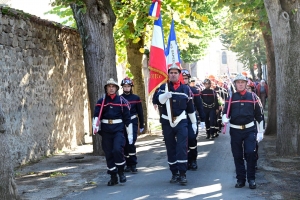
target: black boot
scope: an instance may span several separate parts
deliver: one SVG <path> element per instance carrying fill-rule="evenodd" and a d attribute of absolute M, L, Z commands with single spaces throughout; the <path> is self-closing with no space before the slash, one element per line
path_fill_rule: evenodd
<path fill-rule="evenodd" d="M 178 180 L 178 182 L 182 185 L 186 185 L 187 183 L 186 175 L 184 174 L 180 174 Z"/>
<path fill-rule="evenodd" d="M 236 182 L 235 188 L 241 188 L 245 186 L 245 181 L 241 180 L 237 180 L 237 184 Z"/>
<path fill-rule="evenodd" d="M 171 183 L 177 183 L 178 182 L 179 174 L 173 174 L 171 179 L 170 182 Z"/>
<path fill-rule="evenodd" d="M 133 173 L 137 173 L 139 171 L 136 169 L 136 165 L 132 165 L 131 168 L 131 172 Z"/>
<path fill-rule="evenodd" d="M 256 185 L 255 180 L 250 180 L 248 181 L 249 185 L 249 188 L 252 189 L 256 189 Z"/>
<path fill-rule="evenodd" d="M 190 164 L 190 170 L 194 170 L 193 171 L 197 170 L 197 164 L 196 160 L 192 160 Z"/>
<path fill-rule="evenodd" d="M 118 169 L 118 171 L 119 179 L 120 183 L 125 183 L 126 181 L 126 176 L 124 174 L 124 169 Z"/>
<path fill-rule="evenodd" d="M 210 139 L 210 134 L 207 134 L 207 135 L 206 139 Z"/>
<path fill-rule="evenodd" d="M 118 178 L 116 174 L 111 174 L 111 178 L 107 185 L 110 186 L 112 186 L 118 184 Z"/>
<path fill-rule="evenodd" d="M 131 172 L 131 166 L 129 166 L 127 165 L 124 170 L 124 172 Z"/>

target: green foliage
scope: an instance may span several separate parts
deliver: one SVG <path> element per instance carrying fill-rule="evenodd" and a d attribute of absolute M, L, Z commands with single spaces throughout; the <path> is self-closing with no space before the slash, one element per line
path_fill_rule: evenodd
<path fill-rule="evenodd" d="M 261 23 L 267 23 L 267 15 L 264 6 L 263 0 L 259 0 L 251 1 L 251 3 L 244 1 L 240 1 L 234 0 L 230 1 L 222 0 L 218 0 L 218 8 L 228 7 L 228 11 L 224 25 L 222 29 L 221 39 L 224 46 L 230 50 L 237 53 L 239 61 L 244 64 L 247 69 L 253 69 L 254 64 L 257 63 L 266 64 L 266 53 L 265 44 L 263 43 Z"/>
<path fill-rule="evenodd" d="M 46 14 L 54 14 L 58 16 L 63 19 L 65 20 L 61 22 L 61 24 L 75 28 L 77 28 L 75 19 L 74 19 L 72 10 L 69 6 L 67 7 L 63 6 L 65 5 L 60 5 L 55 7 L 51 10 L 45 13 Z"/>
<path fill-rule="evenodd" d="M 213 9 L 216 4 L 216 0 L 198 1 L 189 1 L 185 0 L 181 1 L 169 0 L 162 1 L 162 7 L 161 11 L 163 20 L 165 43 L 166 45 L 167 43 L 171 21 L 173 16 L 175 23 L 175 28 L 178 44 L 181 51 L 181 58 L 185 63 L 197 61 L 204 55 L 204 51 L 207 47 L 210 40 L 219 34 L 220 26 L 221 21 L 219 15 L 222 11 L 217 9 Z M 141 53 L 146 53 L 151 44 L 153 21 L 148 18 L 148 12 L 150 7 L 151 1 L 129 0 L 116 0 L 111 2 L 113 8 L 117 19 L 114 29 L 114 34 L 117 56 L 117 63 L 127 63 L 127 59 L 126 48 L 128 44 L 128 40 L 132 40 L 134 43 L 138 43 L 142 40 L 144 45 L 141 45 L 140 50 Z M 56 14 L 61 18 L 66 19 L 61 23 L 76 28 L 76 24 L 71 10 L 69 6 L 71 3 L 75 3 L 84 7 L 81 9 L 85 9 L 84 1 L 80 0 L 55 0 L 51 5 L 55 7 L 47 14 Z"/>
<path fill-rule="evenodd" d="M 226 22 L 226 28 L 223 29 L 223 33 L 221 35 L 221 40 L 224 46 L 230 50 L 237 53 L 239 61 L 244 65 L 246 69 L 253 69 L 254 64 L 257 63 L 266 64 L 266 58 L 265 51 L 266 51 L 262 36 L 260 30 L 255 28 L 247 27 L 248 23 L 244 24 L 242 22 L 238 21 L 233 17 Z"/>

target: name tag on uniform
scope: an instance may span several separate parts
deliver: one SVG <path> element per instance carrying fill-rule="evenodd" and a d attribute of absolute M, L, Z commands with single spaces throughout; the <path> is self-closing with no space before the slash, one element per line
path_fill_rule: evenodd
<path fill-rule="evenodd" d="M 111 105 L 110 108 L 113 108 Z"/>
<path fill-rule="evenodd" d="M 245 103 L 241 103 L 242 107 L 244 104 Z"/>
<path fill-rule="evenodd" d="M 173 102 L 176 102 L 176 100 L 173 100 Z"/>

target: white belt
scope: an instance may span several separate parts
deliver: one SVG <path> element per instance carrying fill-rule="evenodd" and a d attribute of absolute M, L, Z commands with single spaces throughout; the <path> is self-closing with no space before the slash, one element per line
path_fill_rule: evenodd
<path fill-rule="evenodd" d="M 114 124 L 121 123 L 124 121 L 121 119 L 102 119 L 101 122 L 107 124 Z"/>
<path fill-rule="evenodd" d="M 242 129 L 249 128 L 253 126 L 254 126 L 254 122 L 251 122 L 245 125 L 238 125 L 230 124 L 230 127 L 237 129 Z"/>
<path fill-rule="evenodd" d="M 138 115 L 135 115 L 131 116 L 131 119 L 135 119 L 137 116 Z"/>
<path fill-rule="evenodd" d="M 186 119 L 187 118 L 186 113 L 184 110 L 179 116 L 175 117 L 173 117 L 173 122 L 175 126 L 174 127 L 183 119 Z M 161 117 L 167 120 L 169 120 L 168 116 L 167 116 L 163 114 L 162 113 Z"/>

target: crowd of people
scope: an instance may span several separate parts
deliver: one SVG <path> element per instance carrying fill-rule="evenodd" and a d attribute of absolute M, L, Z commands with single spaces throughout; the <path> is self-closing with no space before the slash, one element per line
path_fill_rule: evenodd
<path fill-rule="evenodd" d="M 236 188 L 244 187 L 247 179 L 250 189 L 256 189 L 255 177 L 258 155 L 258 143 L 263 139 L 264 125 L 263 109 L 268 95 L 268 86 L 264 80 L 257 83 L 248 78 L 246 74 L 239 74 L 235 77 L 226 80 L 218 79 L 211 75 L 201 82 L 192 76 L 188 70 L 180 68 L 174 64 L 168 68 L 168 81 L 157 89 L 153 96 L 153 104 L 158 108 L 167 154 L 167 160 L 171 174 L 170 183 L 187 184 L 186 170 L 197 170 L 197 139 L 199 127 L 206 130 L 206 140 L 212 140 L 219 136 L 221 131 L 227 128 L 231 138 L 231 148 L 235 166 L 237 179 Z M 137 139 L 137 135 L 144 130 L 143 110 L 140 98 L 132 93 L 133 81 L 129 78 L 124 78 L 121 83 L 123 94 L 118 96 L 119 84 L 110 78 L 105 86 L 105 96 L 99 99 L 95 107 L 93 123 L 93 133 L 102 135 L 102 147 L 104 151 L 107 164 L 108 172 L 111 176 L 108 186 L 126 182 L 125 172 L 137 173 L 137 160 L 135 143 Z"/>

